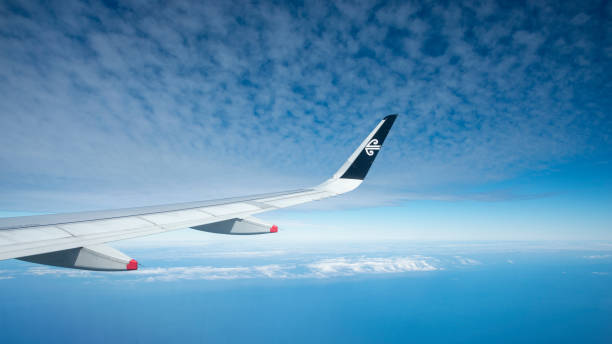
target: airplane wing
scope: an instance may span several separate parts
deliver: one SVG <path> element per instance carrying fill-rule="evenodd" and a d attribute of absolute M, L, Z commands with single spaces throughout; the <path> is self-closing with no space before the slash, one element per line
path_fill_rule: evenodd
<path fill-rule="evenodd" d="M 386 137 L 397 115 L 389 115 L 380 122 L 336 173 L 330 179 L 315 187 L 291 191 L 217 200 L 105 211 L 4 218 L 0 219 L 0 260 L 15 258 L 35 263 L 89 270 L 120 271 L 137 269 L 138 262 L 104 243 L 187 228 L 216 233 L 236 235 L 264 234 L 277 232 L 278 228 L 251 216 L 255 214 L 323 199 L 348 192 L 358 187 L 366 176 Z"/>

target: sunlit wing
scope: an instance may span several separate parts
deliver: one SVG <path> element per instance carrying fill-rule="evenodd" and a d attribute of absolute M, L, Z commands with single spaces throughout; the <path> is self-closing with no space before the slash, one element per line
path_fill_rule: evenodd
<path fill-rule="evenodd" d="M 391 115 L 384 118 L 367 137 L 332 178 L 315 187 L 291 191 L 217 200 L 105 211 L 6 218 L 0 219 L 0 260 L 15 258 L 36 263 L 82 269 L 116 271 L 137 269 L 138 264 L 135 260 L 104 244 L 110 242 L 187 228 L 222 234 L 241 235 L 275 233 L 279 228 L 254 218 L 255 214 L 327 198 L 348 192 L 358 187 L 366 176 L 386 137 L 397 115 Z"/>

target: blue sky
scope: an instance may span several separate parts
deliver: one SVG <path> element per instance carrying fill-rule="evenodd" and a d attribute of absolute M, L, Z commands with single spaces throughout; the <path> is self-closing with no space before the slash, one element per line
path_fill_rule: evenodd
<path fill-rule="evenodd" d="M 66 2 L 4 1 L 0 7 L 0 180 L 0 209 L 6 214 L 74 211 L 179 202 L 312 186 L 332 174 L 380 118 L 392 112 L 401 114 L 380 157 L 361 189 L 340 198 L 266 215 L 269 220 L 320 226 L 328 225 L 348 233 L 357 227 L 366 235 L 428 239 L 612 239 L 611 90 L 610 4 L 601 1 L 516 3 L 478 2 L 316 2 L 275 4 L 268 2 L 221 3 L 217 2 Z"/>

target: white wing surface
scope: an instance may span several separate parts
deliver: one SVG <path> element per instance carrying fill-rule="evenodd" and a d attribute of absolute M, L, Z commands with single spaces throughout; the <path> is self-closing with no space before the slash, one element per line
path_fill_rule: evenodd
<path fill-rule="evenodd" d="M 390 115 L 383 119 L 331 179 L 313 188 L 276 193 L 207 201 L 105 211 L 6 218 L 0 219 L 0 260 L 15 258 L 36 263 L 82 269 L 117 271 L 137 269 L 137 262 L 124 254 L 104 244 L 110 242 L 155 234 L 180 229 L 189 228 L 216 233 L 239 235 L 274 233 L 279 228 L 264 223 L 251 216 L 259 213 L 323 199 L 351 191 L 361 184 L 380 149 L 397 115 Z"/>

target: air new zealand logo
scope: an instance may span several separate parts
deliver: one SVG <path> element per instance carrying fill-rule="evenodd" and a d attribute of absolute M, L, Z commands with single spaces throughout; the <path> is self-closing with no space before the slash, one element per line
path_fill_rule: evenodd
<path fill-rule="evenodd" d="M 366 145 L 365 150 L 365 151 L 368 156 L 372 156 L 374 155 L 374 151 L 377 151 L 381 149 L 381 145 L 378 144 L 378 140 L 377 139 L 373 139 Z"/>

